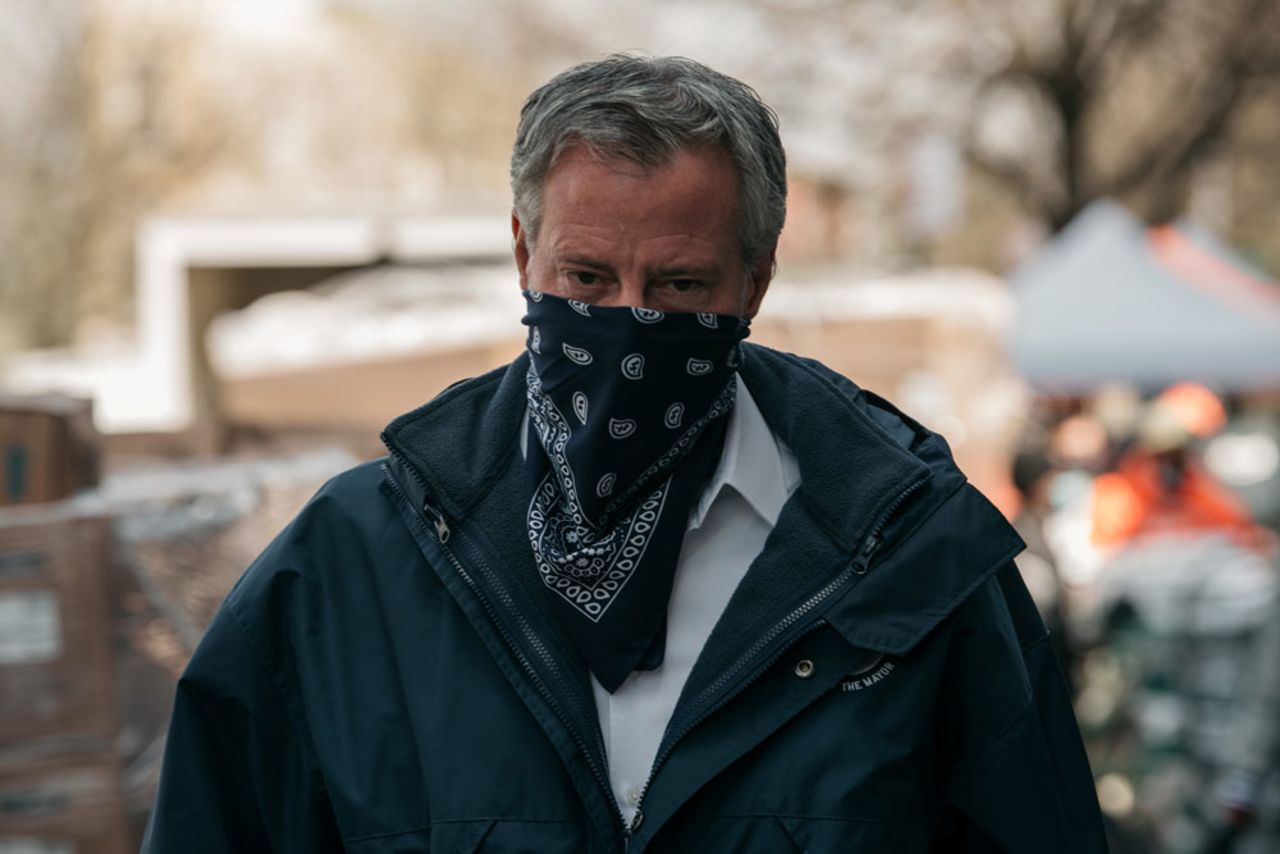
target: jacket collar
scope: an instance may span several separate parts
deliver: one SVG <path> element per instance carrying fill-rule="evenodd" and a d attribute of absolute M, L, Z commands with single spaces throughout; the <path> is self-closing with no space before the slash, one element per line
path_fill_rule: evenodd
<path fill-rule="evenodd" d="M 859 547 L 893 499 L 914 483 L 931 478 L 930 467 L 893 440 L 866 415 L 859 401 L 860 390 L 847 380 L 810 361 L 757 346 L 744 347 L 746 356 L 740 372 L 771 429 L 796 454 L 801 484 L 795 495 L 815 514 L 833 540 L 851 553 Z"/>
<path fill-rule="evenodd" d="M 393 420 L 383 431 L 382 440 L 393 454 L 406 462 L 444 512 L 453 519 L 464 518 L 511 465 L 513 453 L 518 455 L 520 430 L 526 406 L 526 374 L 530 360 L 523 352 L 514 362 L 475 379 L 454 384 L 426 404 Z"/>

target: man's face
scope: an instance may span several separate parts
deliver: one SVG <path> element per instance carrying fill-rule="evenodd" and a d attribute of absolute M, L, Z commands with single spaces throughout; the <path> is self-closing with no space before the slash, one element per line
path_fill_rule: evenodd
<path fill-rule="evenodd" d="M 540 231 L 536 242 L 530 241 L 515 214 L 512 221 L 521 288 L 603 306 L 635 306 L 673 312 L 707 312 L 748 317 L 755 316 L 772 275 L 773 251 L 750 268 L 743 262 L 739 243 L 737 175 L 727 155 L 715 148 L 682 149 L 669 163 L 650 170 L 625 162 L 599 160 L 583 147 L 566 151 L 549 173 L 543 185 Z"/>

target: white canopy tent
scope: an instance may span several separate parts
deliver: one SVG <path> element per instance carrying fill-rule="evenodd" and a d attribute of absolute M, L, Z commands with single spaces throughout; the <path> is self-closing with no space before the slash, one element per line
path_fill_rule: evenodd
<path fill-rule="evenodd" d="M 1050 245 L 1013 276 L 1019 315 L 1012 334 L 1012 357 L 1023 376 L 1043 394 L 1082 395 L 1107 382 L 1128 382 L 1150 392 L 1183 380 L 1198 381 L 1220 391 L 1239 392 L 1280 389 L 1280 287 L 1208 235 L 1190 226 L 1146 227 L 1114 202 L 1099 202 L 1086 209 Z"/>

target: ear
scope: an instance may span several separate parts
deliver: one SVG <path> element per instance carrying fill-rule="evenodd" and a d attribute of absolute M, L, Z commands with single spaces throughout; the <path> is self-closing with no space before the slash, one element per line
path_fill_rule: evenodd
<path fill-rule="evenodd" d="M 511 215 L 511 226 L 513 238 L 513 251 L 518 273 L 519 284 L 522 291 L 528 289 L 528 282 L 527 269 L 530 257 L 529 244 L 529 237 L 513 208 Z"/>
<path fill-rule="evenodd" d="M 751 319 L 757 314 L 774 274 L 776 267 L 776 243 L 748 270 L 747 297 L 744 309 L 744 317 Z"/>

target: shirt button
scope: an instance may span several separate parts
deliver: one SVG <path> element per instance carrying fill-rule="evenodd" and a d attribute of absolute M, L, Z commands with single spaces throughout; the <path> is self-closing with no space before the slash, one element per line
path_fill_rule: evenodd
<path fill-rule="evenodd" d="M 626 800 L 629 806 L 635 807 L 639 804 L 643 794 L 642 790 L 638 787 L 631 787 L 626 792 Z"/>
<path fill-rule="evenodd" d="M 814 661 L 807 659 L 799 661 L 795 667 L 795 675 L 801 678 L 808 678 L 813 675 L 815 668 Z"/>

